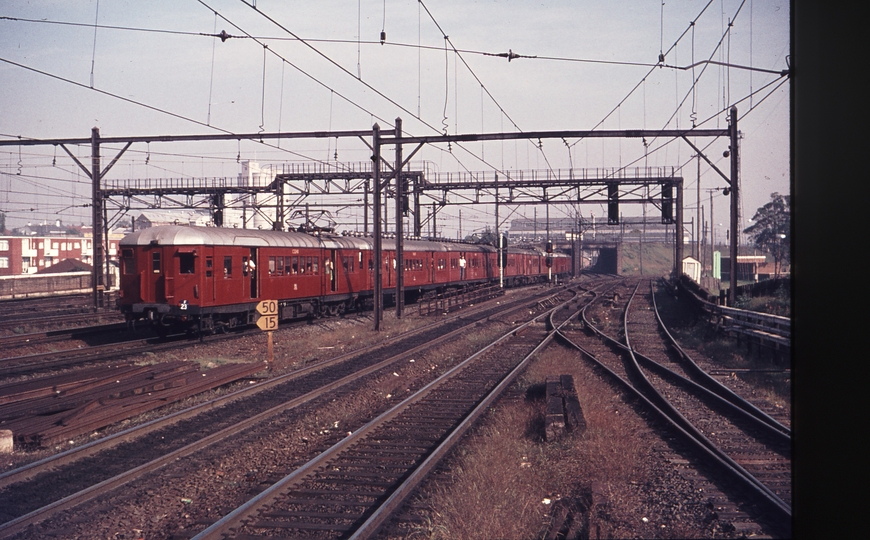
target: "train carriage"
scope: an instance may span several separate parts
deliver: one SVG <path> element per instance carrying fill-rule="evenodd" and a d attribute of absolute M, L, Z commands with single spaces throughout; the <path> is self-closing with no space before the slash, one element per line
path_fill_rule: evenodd
<path fill-rule="evenodd" d="M 148 320 L 161 334 L 171 331 L 211 332 L 254 323 L 256 316 L 256 306 L 262 300 L 277 300 L 281 320 L 307 316 L 337 315 L 371 300 L 374 286 L 373 239 L 348 236 L 205 227 L 163 226 L 140 230 L 125 237 L 120 244 L 122 258 L 119 303 L 128 321 Z M 404 289 L 410 301 L 424 293 L 499 281 L 497 249 L 487 245 L 407 240 L 403 242 Z M 545 279 L 549 273 L 562 274 L 568 272 L 568 258 L 559 254 L 549 259 L 553 267 L 545 267 L 546 256 L 540 251 L 511 249 L 505 274 L 508 284 L 522 284 Z M 387 300 L 394 300 L 396 272 L 395 239 L 383 241 L 382 283 Z"/>

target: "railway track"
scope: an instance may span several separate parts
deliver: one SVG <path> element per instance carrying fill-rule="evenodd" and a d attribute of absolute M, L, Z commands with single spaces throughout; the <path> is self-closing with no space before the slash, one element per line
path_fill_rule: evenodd
<path fill-rule="evenodd" d="M 229 398 L 234 404 L 229 411 L 220 409 L 226 402 L 205 404 L 197 411 L 182 411 L 175 418 L 157 421 L 138 432 L 131 431 L 119 434 L 115 439 L 83 449 L 79 455 L 69 454 L 58 456 L 54 462 L 39 463 L 0 475 L 0 484 L 6 488 L 0 493 L 0 507 L 7 508 L 6 523 L 0 526 L 0 536 L 6 537 L 24 530 L 38 530 L 28 527 L 47 520 L 66 509 L 97 498 L 119 485 L 126 484 L 148 472 L 161 469 L 185 456 L 198 455 L 203 449 L 232 437 L 254 425 L 261 425 L 269 419 L 295 410 L 296 418 L 305 418 L 304 409 L 313 403 L 327 399 L 328 393 L 357 379 L 361 370 L 373 373 L 384 370 L 397 361 L 395 353 L 367 351 L 364 367 L 358 352 L 351 363 L 349 355 L 328 364 L 313 366 L 304 372 L 293 373 L 282 379 L 264 382 L 261 387 Z M 453 318 L 455 328 L 436 331 L 430 328 L 417 335 L 418 347 L 416 354 L 431 347 L 438 334 L 475 326 L 480 319 L 505 314 L 505 306 L 492 307 L 469 320 L 470 312 Z M 15 494 L 21 490 L 41 494 L 22 508 Z M 58 474 L 65 478 L 88 478 L 87 482 L 73 482 L 63 486 L 58 485 Z M 415 354 L 415 349 L 407 344 L 395 346 L 406 354 Z M 131 451 L 133 447 L 144 452 L 140 455 Z M 143 437 L 142 432 L 151 432 Z"/>
<path fill-rule="evenodd" d="M 562 298 L 551 307 L 539 304 L 545 311 L 495 340 L 398 404 L 347 436 L 196 536 L 199 540 L 226 537 L 250 538 L 262 535 L 291 534 L 297 538 L 344 537 L 358 539 L 372 537 L 402 505 L 428 473 L 450 452 L 469 428 L 515 379 L 535 353 L 549 342 L 553 334 L 544 322 L 552 312 L 571 298 Z"/>
<path fill-rule="evenodd" d="M 93 326 L 80 326 L 73 328 L 65 328 L 22 334 L 9 335 L 0 337 L 0 351 L 7 350 L 14 350 L 23 346 L 32 346 L 74 339 L 82 340 L 96 337 L 101 334 L 122 332 L 128 328 L 125 322 L 117 322 L 119 323 L 104 324 Z M 81 322 L 81 316 L 77 319 Z"/>
<path fill-rule="evenodd" d="M 710 499 L 715 502 L 723 520 L 728 520 L 729 526 L 755 532 L 766 526 L 788 536 L 791 515 L 790 498 L 790 433 L 788 429 L 713 381 L 696 373 L 680 355 L 672 354 L 679 346 L 662 338 L 652 300 L 652 291 L 646 295 L 648 304 L 635 300 L 638 285 L 633 288 L 623 288 L 606 298 L 594 315 L 584 311 L 583 318 L 585 326 L 604 339 L 602 343 L 579 347 L 571 337 L 571 330 L 560 333 L 567 342 L 580 350 L 670 424 L 680 435 L 686 448 L 694 448 L 692 461 L 672 454 L 671 461 L 689 468 L 701 455 L 704 461 L 714 460 L 715 468 L 728 486 L 723 488 L 745 504 L 734 504 L 726 497 Z M 707 387 L 690 380 L 689 375 L 702 380 Z"/>

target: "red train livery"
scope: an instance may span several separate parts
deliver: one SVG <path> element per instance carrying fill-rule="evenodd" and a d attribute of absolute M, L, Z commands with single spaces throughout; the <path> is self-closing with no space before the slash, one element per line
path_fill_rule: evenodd
<path fill-rule="evenodd" d="M 373 238 L 322 234 L 188 226 L 162 226 L 139 230 L 121 240 L 120 308 L 128 321 L 147 320 L 159 331 L 213 332 L 253 323 L 256 318 L 256 307 L 260 300 L 278 300 L 280 319 L 338 314 L 361 307 L 373 298 Z M 413 240 L 404 240 L 404 281 L 407 301 L 411 302 L 424 293 L 499 281 L 497 250 L 489 245 Z M 550 276 L 566 277 L 570 269 L 570 260 L 565 254 L 547 254 L 533 250 L 509 248 L 504 274 L 505 285 L 510 286 L 546 280 Z M 395 293 L 395 240 L 384 239 L 382 281 L 387 300 L 393 300 Z"/>

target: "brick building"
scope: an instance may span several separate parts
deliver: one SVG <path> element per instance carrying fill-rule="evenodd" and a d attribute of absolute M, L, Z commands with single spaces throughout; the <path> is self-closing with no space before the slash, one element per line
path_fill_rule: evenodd
<path fill-rule="evenodd" d="M 78 260 L 89 265 L 93 265 L 93 239 L 91 234 L 89 230 L 82 236 L 65 235 L 61 236 L 22 236 L 14 235 L 0 236 L 0 276 L 34 274 L 68 259 Z M 118 231 L 109 234 L 109 258 L 117 261 L 118 244 L 124 232 Z"/>

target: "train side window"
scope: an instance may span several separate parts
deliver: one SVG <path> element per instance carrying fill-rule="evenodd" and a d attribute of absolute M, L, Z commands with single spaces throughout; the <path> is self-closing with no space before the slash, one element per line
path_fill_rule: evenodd
<path fill-rule="evenodd" d="M 283 274 L 284 266 L 284 257 L 277 257 L 276 272 L 279 276 Z"/>
<path fill-rule="evenodd" d="M 135 259 L 134 258 L 132 249 L 122 249 L 123 265 L 123 270 L 125 275 L 130 275 L 136 273 Z"/>
<path fill-rule="evenodd" d="M 319 257 L 308 257 L 308 265 L 310 270 L 309 274 L 310 273 L 314 275 L 318 275 L 319 271 L 318 265 L 319 261 Z"/>
<path fill-rule="evenodd" d="M 291 261 L 291 257 L 286 257 L 285 262 L 284 273 L 285 275 L 289 275 L 292 273 L 296 273 L 292 271 Z"/>
<path fill-rule="evenodd" d="M 268 271 L 269 275 L 274 275 L 276 272 L 276 259 L 273 255 L 268 258 Z"/>
<path fill-rule="evenodd" d="M 195 259 L 193 253 L 180 253 L 179 256 L 179 274 L 194 274 L 194 261 Z"/>
<path fill-rule="evenodd" d="M 296 276 L 299 272 L 299 268 L 298 257 L 293 256 L 295 257 L 292 257 L 292 274 Z"/>
<path fill-rule="evenodd" d="M 161 267 L 160 252 L 155 250 L 152 254 L 152 269 L 153 273 L 161 273 Z"/>
<path fill-rule="evenodd" d="M 232 274 L 232 257 L 230 256 L 225 256 L 224 259 L 224 276 L 229 278 Z"/>
<path fill-rule="evenodd" d="M 212 257 L 207 257 L 206 260 L 206 277 L 211 278 L 209 277 L 213 277 L 213 261 Z"/>

